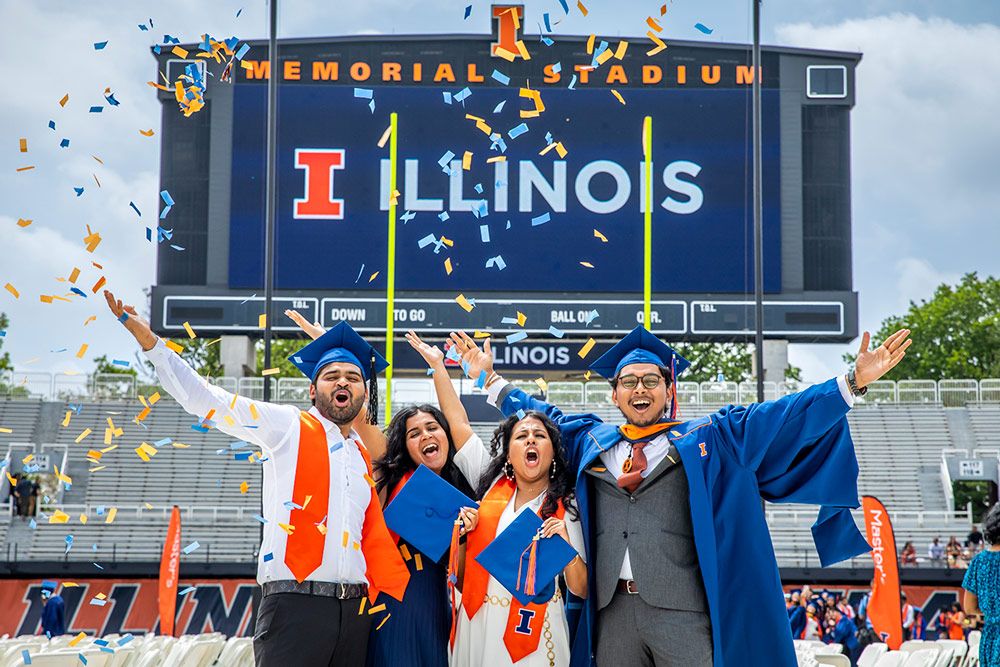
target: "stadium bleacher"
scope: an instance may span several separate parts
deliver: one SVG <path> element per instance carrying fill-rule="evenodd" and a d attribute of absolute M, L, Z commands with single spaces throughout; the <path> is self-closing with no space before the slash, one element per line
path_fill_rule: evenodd
<path fill-rule="evenodd" d="M 47 403 L 34 398 L 0 398 L 0 423 L 14 432 L 0 435 L 0 445 L 19 458 L 25 446 L 67 453 L 65 473 L 73 479 L 71 489 L 41 508 L 46 517 L 57 508 L 71 515 L 67 523 L 49 523 L 42 517 L 30 533 L 4 516 L 0 521 L 0 548 L 9 554 L 10 542 L 18 542 L 18 557 L 39 560 L 156 560 L 162 544 L 171 505 L 181 506 L 185 543 L 198 540 L 200 548 L 184 558 L 247 563 L 255 558 L 259 541 L 260 464 L 236 458 L 231 438 L 213 429 L 205 434 L 191 429 L 196 420 L 163 395 L 140 426 L 133 418 L 144 408 L 134 397 L 134 384 L 132 400 L 79 397 L 67 402 Z M 971 520 L 964 508 L 949 513 L 940 479 L 941 451 L 967 444 L 954 434 L 955 424 L 972 435 L 976 448 L 1000 447 L 1000 404 L 983 402 L 952 408 L 926 398 L 939 396 L 937 387 L 901 387 L 884 382 L 877 399 L 861 403 L 848 414 L 860 466 L 859 490 L 880 499 L 890 512 L 899 545 L 912 540 L 922 560 L 932 537 L 965 536 Z M 779 565 L 804 566 L 819 564 L 809 529 L 817 514 L 814 507 L 770 504 L 765 508 Z M 552 383 L 547 386 L 549 398 L 570 413 L 590 412 L 612 422 L 620 416 L 610 400 L 606 382 Z M 730 383 L 686 383 L 681 392 L 683 417 L 688 420 L 717 410 L 723 405 L 700 398 L 746 399 L 751 388 Z M 433 397 L 428 382 L 412 380 L 394 389 L 395 403 L 426 402 Z M 110 420 L 125 433 L 111 442 L 119 447 L 102 454 L 98 465 L 84 460 L 89 451 L 105 449 L 104 434 Z M 279 397 L 303 404 L 299 380 L 278 392 Z M 143 441 L 158 449 L 150 461 L 142 461 L 134 450 Z M 472 425 L 487 443 L 497 422 Z M 231 389 L 247 389 L 231 378 L 215 380 Z M 111 507 L 118 509 L 113 524 L 104 523 Z M 770 386 L 769 395 L 783 394 L 786 388 Z M 66 534 L 73 534 L 73 548 L 66 552 Z M 524 388 L 538 392 L 535 382 L 522 382 Z M 71 413 L 68 426 L 60 426 L 67 412 Z M 248 482 L 248 493 L 239 493 L 242 482 Z M 900 397 L 917 397 L 917 402 L 899 401 Z M 155 386 L 138 390 L 153 394 Z M 87 428 L 92 433 L 77 442 Z"/>

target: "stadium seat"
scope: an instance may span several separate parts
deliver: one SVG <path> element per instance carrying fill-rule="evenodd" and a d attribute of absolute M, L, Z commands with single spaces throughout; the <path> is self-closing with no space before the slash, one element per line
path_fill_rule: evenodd
<path fill-rule="evenodd" d="M 840 654 L 820 654 L 818 653 L 813 656 L 818 665 L 832 665 L 835 667 L 851 667 L 851 662 L 848 656 Z"/>
<path fill-rule="evenodd" d="M 865 647 L 857 661 L 857 667 L 874 667 L 881 656 L 888 652 L 888 646 L 883 643 L 872 643 Z"/>

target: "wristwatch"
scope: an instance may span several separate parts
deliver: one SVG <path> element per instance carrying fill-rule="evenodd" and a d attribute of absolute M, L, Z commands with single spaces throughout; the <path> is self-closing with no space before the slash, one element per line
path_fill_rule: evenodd
<path fill-rule="evenodd" d="M 855 396 L 864 396 L 867 392 L 867 386 L 859 389 L 856 380 L 855 371 L 853 369 L 847 373 L 846 377 L 851 393 Z"/>

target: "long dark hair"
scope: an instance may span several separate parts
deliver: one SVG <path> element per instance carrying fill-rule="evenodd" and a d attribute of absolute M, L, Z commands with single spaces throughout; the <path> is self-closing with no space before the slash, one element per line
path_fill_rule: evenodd
<path fill-rule="evenodd" d="M 997 503 L 990 509 L 982 523 L 982 533 L 986 542 L 992 545 L 1000 543 L 1000 503 Z"/>
<path fill-rule="evenodd" d="M 409 406 L 394 415 L 386 430 L 386 453 L 372 464 L 376 475 L 376 490 L 380 493 L 386 488 L 390 494 L 408 472 L 414 471 L 418 466 L 411 458 L 406 445 L 407 420 L 420 413 L 429 414 L 443 429 L 447 437 L 447 460 L 441 472 L 442 478 L 460 491 L 471 497 L 473 493 L 472 487 L 454 463 L 453 459 L 456 451 L 448 421 L 440 409 L 428 404 L 416 406 Z"/>
<path fill-rule="evenodd" d="M 523 416 L 511 415 L 496 428 L 491 440 L 490 449 L 491 463 L 481 477 L 477 491 L 477 498 L 482 499 L 490 489 L 497 478 L 504 473 L 504 467 L 508 460 L 510 438 L 515 425 L 524 418 L 532 417 L 540 421 L 546 430 L 552 443 L 555 470 L 554 474 L 550 474 L 548 490 L 540 511 L 540 516 L 543 520 L 555 515 L 560 499 L 568 515 L 573 518 L 578 518 L 579 514 L 575 505 L 575 492 L 566 457 L 563 449 L 559 430 L 549 417 L 540 411 L 523 411 Z"/>

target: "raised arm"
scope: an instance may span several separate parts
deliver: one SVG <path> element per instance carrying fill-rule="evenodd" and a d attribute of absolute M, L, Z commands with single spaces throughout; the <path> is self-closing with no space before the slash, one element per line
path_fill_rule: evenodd
<path fill-rule="evenodd" d="M 440 407 L 448 422 L 451 432 L 452 439 L 458 451 L 463 447 L 474 433 L 469 421 L 467 413 L 453 385 L 444 362 L 444 353 L 437 347 L 422 341 L 416 333 L 411 330 L 406 335 L 407 342 L 422 356 L 432 371 L 433 382 Z"/>
<path fill-rule="evenodd" d="M 236 438 L 257 444 L 269 452 L 281 446 L 298 416 L 299 410 L 293 406 L 258 402 L 229 393 L 219 387 L 210 384 L 190 367 L 180 356 L 166 346 L 162 340 L 152 332 L 147 321 L 140 317 L 132 306 L 123 305 L 109 290 L 104 291 L 105 296 L 111 311 L 139 343 L 148 359 L 153 363 L 160 384 L 188 413 L 200 418 L 210 417 L 216 429 Z M 226 419 L 227 415 L 232 421 L 231 425 Z"/>

